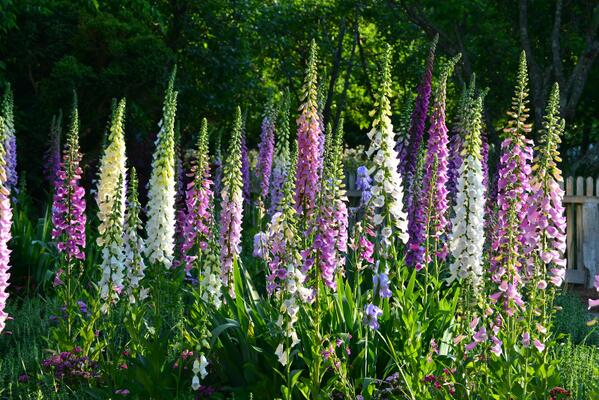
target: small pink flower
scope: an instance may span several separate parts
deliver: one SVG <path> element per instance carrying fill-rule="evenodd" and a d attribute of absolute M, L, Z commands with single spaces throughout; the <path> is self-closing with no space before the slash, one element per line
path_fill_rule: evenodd
<path fill-rule="evenodd" d="M 470 343 L 465 346 L 466 351 L 468 351 L 468 352 L 472 350 L 476 347 L 477 343 L 478 342 L 474 341 Z"/>
<path fill-rule="evenodd" d="M 599 299 L 589 299 L 588 302 L 588 307 L 589 311 L 590 309 L 595 307 L 599 307 Z"/>
<path fill-rule="evenodd" d="M 545 348 L 545 345 L 537 339 L 535 339 L 533 343 L 536 348 L 537 348 L 539 352 L 543 352 Z"/>
<path fill-rule="evenodd" d="M 545 334 L 547 331 L 547 329 L 542 325 L 538 323 L 537 322 L 536 327 L 537 331 L 543 334 Z"/>
<path fill-rule="evenodd" d="M 529 333 L 527 332 L 526 332 L 522 334 L 522 339 L 521 341 L 524 347 L 529 347 L 531 343 L 531 338 Z"/>

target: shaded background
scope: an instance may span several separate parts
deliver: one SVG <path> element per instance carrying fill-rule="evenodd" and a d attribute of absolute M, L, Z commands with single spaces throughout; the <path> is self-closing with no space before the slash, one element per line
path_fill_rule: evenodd
<path fill-rule="evenodd" d="M 432 36 L 439 33 L 438 61 L 460 52 L 464 54 L 449 89 L 449 117 L 464 82 L 476 71 L 478 86 L 490 88 L 485 113 L 491 142 L 496 144 L 514 86 L 519 52 L 525 48 L 530 66 L 531 114 L 538 127 L 551 84 L 557 79 L 562 89 L 562 112 L 567 120 L 567 133 L 562 148 L 566 173 L 599 174 L 599 106 L 599 69 L 595 61 L 599 52 L 599 4 L 593 0 L 513 0 L 509 1 L 473 0 L 365 0 L 361 1 L 331 0 L 1 0 L 0 5 L 0 82 L 10 81 L 14 88 L 19 171 L 27 173 L 28 186 L 42 195 L 42 155 L 47 146 L 51 118 L 61 107 L 68 116 L 72 88 L 76 88 L 80 100 L 81 143 L 87 180 L 93 176 L 113 98 L 127 97 L 126 133 L 129 159 L 139 169 L 142 183 L 148 175 L 153 141 L 161 114 L 162 97 L 168 74 L 175 62 L 178 66 L 177 87 L 180 92 L 177 118 L 183 147 L 191 145 L 203 117 L 208 117 L 213 133 L 222 132 L 225 144 L 235 105 L 241 105 L 248 116 L 249 146 L 256 146 L 262 110 L 269 99 L 288 87 L 296 105 L 299 98 L 309 40 L 315 38 L 319 46 L 322 84 L 325 98 L 324 118 L 334 122 L 342 109 L 345 115 L 346 139 L 350 146 L 364 142 L 377 83 L 380 56 L 385 41 L 393 45 L 394 112 L 398 117 L 407 96 L 414 95 Z"/>

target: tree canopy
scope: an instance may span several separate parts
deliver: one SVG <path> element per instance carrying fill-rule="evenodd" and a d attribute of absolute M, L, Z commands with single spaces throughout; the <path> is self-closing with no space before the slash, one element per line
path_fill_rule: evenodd
<path fill-rule="evenodd" d="M 205 116 L 218 129 L 230 126 L 237 104 L 246 112 L 249 146 L 256 145 L 261 116 L 269 99 L 289 88 L 293 104 L 297 103 L 310 41 L 315 38 L 319 48 L 324 121 L 336 124 L 343 111 L 348 144 L 364 143 L 369 111 L 374 103 L 380 59 L 385 43 L 392 44 L 393 109 L 399 113 L 416 86 L 423 69 L 429 42 L 439 34 L 439 57 L 447 59 L 458 53 L 464 54 L 457 68 L 457 80 L 448 86 L 449 118 L 462 86 L 476 72 L 478 86 L 491 88 L 484 115 L 492 143 L 498 143 L 497 132 L 508 108 L 520 51 L 525 49 L 530 66 L 532 113 L 537 127 L 554 80 L 562 87 L 561 112 L 569 123 L 564 148 L 580 147 L 583 153 L 599 137 L 599 93 L 592 88 L 599 86 L 599 70 L 595 62 L 599 49 L 599 6 L 594 0 L 526 0 L 499 2 L 480 0 L 358 0 L 128 0 L 4 0 L 0 6 L 0 81 L 10 82 L 15 92 L 17 138 L 22 166 L 34 180 L 41 175 L 41 156 L 47 144 L 52 116 L 69 106 L 72 90 L 76 88 L 80 101 L 82 147 L 87 164 L 98 157 L 113 98 L 127 97 L 127 141 L 139 149 L 137 165 L 147 164 L 161 110 L 161 96 L 174 63 L 178 65 L 177 87 L 180 98 L 177 119 L 183 145 L 191 144 Z"/>

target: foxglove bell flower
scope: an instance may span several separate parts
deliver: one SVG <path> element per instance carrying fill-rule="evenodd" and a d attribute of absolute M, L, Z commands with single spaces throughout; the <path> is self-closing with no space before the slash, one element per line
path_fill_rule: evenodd
<path fill-rule="evenodd" d="M 457 191 L 457 180 L 460 175 L 459 170 L 462 163 L 462 156 L 464 137 L 464 132 L 465 126 L 468 122 L 467 120 L 474 98 L 474 74 L 470 85 L 470 89 L 464 87 L 458 106 L 456 117 L 452 127 L 449 142 L 448 175 L 448 180 L 447 184 L 450 200 L 450 205 L 454 204 Z"/>
<path fill-rule="evenodd" d="M 483 265 L 484 225 L 485 203 L 485 187 L 483 183 L 483 175 L 480 150 L 481 142 L 480 130 L 481 124 L 482 98 L 478 97 L 471 105 L 471 109 L 466 116 L 464 127 L 463 159 L 458 171 L 456 200 L 453 209 L 452 228 L 449 237 L 449 247 L 452 258 L 449 268 L 450 274 L 448 279 L 450 283 L 456 279 L 466 279 L 475 291 L 479 290 L 482 283 Z"/>
<path fill-rule="evenodd" d="M 177 95 L 173 88 L 175 76 L 175 70 L 169 82 L 165 96 L 163 111 L 163 118 L 159 124 L 160 129 L 155 142 L 156 146 L 152 162 L 152 171 L 149 182 L 148 199 L 148 208 L 147 236 L 145 254 L 151 263 L 159 263 L 168 269 L 172 265 L 174 249 L 174 239 L 176 223 L 175 210 L 176 188 L 175 176 L 174 129 Z"/>
<path fill-rule="evenodd" d="M 389 98 L 391 94 L 390 51 L 388 46 L 385 56 L 383 67 L 382 83 L 379 94 L 378 107 L 373 113 L 375 117 L 370 131 L 368 135 L 371 143 L 366 155 L 372 157 L 374 166 L 371 171 L 374 181 L 371 189 L 372 197 L 370 201 L 375 210 L 374 221 L 374 226 L 380 235 L 383 249 L 389 248 L 393 241 L 392 230 L 396 233 L 399 239 L 404 243 L 408 242 L 407 223 L 407 216 L 404 211 L 403 202 L 404 195 L 401 175 L 398 171 L 398 161 L 395 149 L 395 143 L 392 124 L 390 119 L 391 113 Z"/>
<path fill-rule="evenodd" d="M 501 154 L 499 170 L 498 193 L 497 235 L 492 245 L 495 255 L 492 261 L 492 281 L 498 285 L 498 291 L 491 296 L 492 301 L 503 300 L 504 307 L 508 315 L 512 315 L 517 307 L 522 308 L 524 304 L 520 291 L 525 271 L 522 265 L 522 256 L 524 244 L 530 240 L 525 236 L 536 233 L 523 230 L 522 222 L 527 219 L 527 207 L 530 188 L 530 180 L 532 155 L 531 140 L 523 136 L 531 130 L 531 125 L 526 122 L 528 109 L 526 105 L 528 100 L 526 56 L 522 51 L 518 77 L 518 81 L 511 111 L 507 114 L 512 118 L 504 130 L 504 139 L 501 145 Z"/>
<path fill-rule="evenodd" d="M 417 169 L 417 158 L 419 154 L 425 131 L 425 126 L 431 93 L 432 78 L 435 54 L 438 36 L 436 36 L 431 45 L 424 72 L 417 90 L 417 95 L 414 109 L 412 113 L 409 134 L 409 150 L 407 153 L 407 158 L 405 164 L 405 169 L 401 171 L 406 180 L 408 191 L 407 209 L 409 210 L 411 219 L 413 212 L 412 205 L 413 201 L 412 196 L 412 185 Z"/>
<path fill-rule="evenodd" d="M 5 150 L 5 167 L 7 176 L 6 183 L 6 187 L 10 192 L 14 191 L 18 182 L 18 179 L 16 167 L 17 166 L 16 141 L 14 121 L 14 102 L 12 89 L 10 84 L 7 83 L 2 105 L 2 113 L 5 125 L 4 130 L 4 141 L 3 145 Z"/>
<path fill-rule="evenodd" d="M 597 299 L 589 299 L 588 302 L 588 308 L 590 311 L 590 309 L 595 307 L 599 307 L 599 298 Z M 599 274 L 594 276 L 594 286 L 598 293 L 599 291 Z M 0 333 L 1 331 L 1 326 L 0 328 Z"/>
<path fill-rule="evenodd" d="M 419 230 L 423 231 L 428 239 L 435 242 L 436 254 L 439 259 L 444 260 L 447 254 L 446 244 L 442 239 L 446 233 L 447 222 L 448 198 L 447 184 L 448 132 L 445 121 L 445 111 L 446 89 L 447 80 L 451 74 L 455 64 L 462 55 L 458 55 L 447 64 L 442 73 L 439 85 L 436 91 L 430 128 L 425 164 L 425 172 L 423 186 L 418 201 L 418 212 L 423 213 L 424 217 L 422 221 L 423 225 Z M 411 264 L 420 270 L 428 260 L 425 260 L 425 254 L 421 251 L 427 244 L 416 241 L 422 239 L 417 235 L 412 235 L 409 242 L 408 253 Z M 425 251 L 429 253 L 430 249 Z"/>
<path fill-rule="evenodd" d="M 383 313 L 381 309 L 374 304 L 370 303 L 364 307 L 364 324 L 368 326 L 371 330 L 378 330 L 380 326 L 378 319 Z"/>
<path fill-rule="evenodd" d="M 358 167 L 356 173 L 356 189 L 361 192 L 360 202 L 360 206 L 363 207 L 369 202 L 372 196 L 371 188 L 372 186 L 372 179 L 369 175 L 367 167 L 362 165 L 363 166 Z"/>
<path fill-rule="evenodd" d="M 218 309 L 222 304 L 222 281 L 220 277 L 221 270 L 220 263 L 220 250 L 216 232 L 210 236 L 210 239 L 202 260 L 200 274 L 199 272 L 201 297 L 207 304 L 211 304 Z M 213 230 L 217 229 L 216 228 L 213 223 Z"/>
<path fill-rule="evenodd" d="M 125 195 L 126 162 L 124 132 L 125 104 L 125 99 L 122 99 L 119 103 L 113 114 L 107 144 L 100 162 L 99 175 L 96 198 L 98 205 L 98 220 L 99 220 L 97 244 L 100 246 L 104 245 L 105 234 L 110 223 L 113 220 L 122 227 L 124 222 L 125 202 Z M 115 209 L 117 212 L 117 216 L 111 215 Z M 117 192 L 121 195 L 119 197 L 115 196 Z"/>
<path fill-rule="evenodd" d="M 287 91 L 280 112 L 275 149 L 271 179 L 270 205 L 269 214 L 273 215 L 283 195 L 283 187 L 290 169 L 290 159 L 289 138 L 290 134 L 289 119 L 289 109 L 290 95 Z"/>
<path fill-rule="evenodd" d="M 541 269 L 536 271 L 527 270 L 528 275 L 534 275 L 534 278 L 543 280 L 547 278 L 556 286 L 560 286 L 565 278 L 566 260 L 564 256 L 566 248 L 566 222 L 563 203 L 564 192 L 562 188 L 563 180 L 560 170 L 557 165 L 559 158 L 558 148 L 564 128 L 564 121 L 559 115 L 559 88 L 556 82 L 551 92 L 543 126 L 544 133 L 536 149 L 535 168 L 532 179 L 532 192 L 527 211 L 527 218 L 522 224 L 525 231 L 529 233 L 524 236 L 527 240 L 523 250 L 529 257 L 529 266 L 540 265 Z"/>
<path fill-rule="evenodd" d="M 296 185 L 295 206 L 301 216 L 307 221 L 312 219 L 315 208 L 316 196 L 319 188 L 320 146 L 323 134 L 317 106 L 317 47 L 315 41 L 312 41 L 309 60 L 303 90 L 303 101 L 300 107 L 300 116 L 297 120 L 298 129 L 296 177 L 297 181 Z"/>
<path fill-rule="evenodd" d="M 53 197 L 52 214 L 52 222 L 53 226 L 51 234 L 53 240 L 57 241 L 56 245 L 59 253 L 63 253 L 69 263 L 74 260 L 83 260 L 85 256 L 86 236 L 85 228 L 86 222 L 85 207 L 85 191 L 80 185 L 82 170 L 80 166 L 81 156 L 79 151 L 78 134 L 79 121 L 76 100 L 73 108 L 71 126 L 67 136 L 67 140 L 63 154 L 63 160 L 55 181 L 55 189 Z"/>
<path fill-rule="evenodd" d="M 236 119 L 234 128 L 227 153 L 228 155 L 224 166 L 223 185 L 221 194 L 222 202 L 222 209 L 220 215 L 220 235 L 221 257 L 221 276 L 224 286 L 228 287 L 232 295 L 233 293 L 233 266 L 240 254 L 241 250 L 241 236 L 243 208 L 243 185 L 241 173 L 241 138 L 242 120 L 240 108 L 238 106 L 236 114 Z"/>
<path fill-rule="evenodd" d="M 241 140 L 241 170 L 243 185 L 243 194 L 244 200 L 246 204 L 250 204 L 251 198 L 250 186 L 251 182 L 250 167 L 248 152 L 245 124 L 243 126 Z"/>
<path fill-rule="evenodd" d="M 319 208 L 318 221 L 314 243 L 314 248 L 317 255 L 318 265 L 320 269 L 320 277 L 327 286 L 334 290 L 336 289 L 336 273 L 343 270 L 345 263 L 345 256 L 347 252 L 348 226 L 348 220 L 347 199 L 343 183 L 343 167 L 341 158 L 343 151 L 342 137 L 343 136 L 342 119 L 333 140 L 331 134 L 327 135 L 328 140 L 335 141 L 325 150 L 326 156 L 323 165 L 323 175 L 321 193 L 321 203 Z"/>
<path fill-rule="evenodd" d="M 379 297 L 384 298 L 389 298 L 393 295 L 390 289 L 390 280 L 387 273 L 380 273 L 373 276 L 373 285 L 376 290 L 378 287 L 378 293 Z"/>
<path fill-rule="evenodd" d="M 10 272 L 9 274 L 10 250 L 7 245 L 11 238 L 12 213 L 10 197 L 10 193 L 6 186 L 7 178 L 4 143 L 4 139 L 7 133 L 3 119 L 0 115 L 0 334 L 4 329 L 8 315 L 5 310 L 8 297 L 7 289 L 9 284 Z"/>
<path fill-rule="evenodd" d="M 260 178 L 260 193 L 262 201 L 265 202 L 269 193 L 270 183 L 270 178 L 272 170 L 273 159 L 275 143 L 275 137 L 274 112 L 271 105 L 269 105 L 261 125 L 261 141 L 259 147 L 258 175 Z"/>
<path fill-rule="evenodd" d="M 302 271 L 302 257 L 300 253 L 297 226 L 298 216 L 294 205 L 295 183 L 295 171 L 291 168 L 283 187 L 283 195 L 274 215 L 268 225 L 266 242 L 268 253 L 268 264 L 269 272 L 267 276 L 266 288 L 269 294 L 277 294 L 299 298 L 303 302 L 310 302 L 312 298 L 312 291 L 304 286 L 306 278 Z M 291 159 L 291 166 L 295 162 L 298 154 L 294 153 Z"/>
<path fill-rule="evenodd" d="M 410 142 L 409 134 L 411 122 L 411 117 L 414 107 L 413 101 L 411 96 L 406 96 L 402 114 L 401 112 L 398 128 L 396 150 L 399 163 L 398 170 L 401 174 L 405 170 L 408 157 Z"/>
<path fill-rule="evenodd" d="M 147 292 L 140 285 L 141 281 L 144 277 L 145 265 L 142 255 L 144 251 L 145 245 L 143 238 L 139 234 L 142 227 L 142 223 L 140 218 L 141 206 L 138 199 L 138 182 L 135 167 L 130 170 L 130 177 L 128 187 L 128 194 L 126 211 L 125 216 L 125 223 L 123 235 L 124 249 L 124 266 L 126 277 L 125 278 L 130 303 L 143 300 Z"/>
<path fill-rule="evenodd" d="M 100 297 L 107 302 L 102 307 L 102 312 L 107 312 L 111 304 L 117 300 L 124 287 L 125 262 L 125 258 L 123 236 L 123 219 L 121 207 L 118 201 L 112 202 L 112 211 L 108 216 L 107 223 L 107 227 L 103 234 L 103 238 L 101 250 L 101 262 L 100 267 L 102 272 L 102 276 L 99 283 L 100 291 Z M 115 197 L 119 198 L 123 195 L 121 195 L 123 175 L 118 177 L 115 187 Z"/>
<path fill-rule="evenodd" d="M 60 111 L 58 115 L 53 116 L 51 124 L 49 145 L 44 155 L 44 176 L 47 181 L 53 185 L 60 167 L 61 159 L 61 146 L 62 124 L 62 112 Z"/>
<path fill-rule="evenodd" d="M 215 197 L 219 198 L 221 191 L 222 187 L 223 169 L 223 159 L 221 149 L 221 135 L 220 133 L 216 136 L 215 147 L 215 151 L 213 160 L 214 180 L 214 189 Z"/>
<path fill-rule="evenodd" d="M 210 170 L 208 150 L 208 136 L 207 121 L 204 117 L 201 127 L 196 155 L 197 157 L 189 175 L 192 181 L 188 184 L 186 192 L 186 210 L 183 227 L 183 238 L 181 246 L 181 252 L 186 271 L 190 271 L 198 257 L 202 253 L 207 249 L 212 231 L 213 219 L 212 205 L 214 196 L 211 188 L 212 182 L 210 176 Z"/>

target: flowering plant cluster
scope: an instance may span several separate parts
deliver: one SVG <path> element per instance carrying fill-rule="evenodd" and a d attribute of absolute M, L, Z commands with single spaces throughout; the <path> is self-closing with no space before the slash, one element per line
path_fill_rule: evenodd
<path fill-rule="evenodd" d="M 319 85 L 318 48 L 311 42 L 297 117 L 297 136 L 290 131 L 289 120 L 294 104 L 289 92 L 272 94 L 261 121 L 246 121 L 237 106 L 225 153 L 221 154 L 221 131 L 211 138 L 207 119 L 198 120 L 199 133 L 192 150 L 184 148 L 192 123 L 182 125 L 180 138 L 175 138 L 177 95 L 173 73 L 168 83 L 147 186 L 147 205 L 139 187 L 146 177 L 126 162 L 125 99 L 115 103 L 99 165 L 94 220 L 87 223 L 76 106 L 60 164 L 53 183 L 52 236 L 58 251 L 54 273 L 43 290 L 50 310 L 46 348 L 54 349 L 35 376 L 27 364 L 17 386 L 86 391 L 102 398 L 204 398 L 208 397 L 350 399 L 538 399 L 567 397 L 576 389 L 557 368 L 561 337 L 556 334 L 554 300 L 566 279 L 566 228 L 558 147 L 566 125 L 559 113 L 559 86 L 553 86 L 535 147 L 529 120 L 526 56 L 521 57 L 515 92 L 499 149 L 489 146 L 482 117 L 487 90 L 478 90 L 472 78 L 452 116 L 449 83 L 460 56 L 445 60 L 435 78 L 435 38 L 413 106 L 410 95 L 394 130 L 391 46 L 384 48 L 366 148 L 345 149 L 343 107 Z M 11 323 L 6 312 L 8 289 L 12 218 L 7 135 L 11 126 L 0 116 L 0 332 L 8 334 Z M 346 170 L 356 171 L 354 200 L 346 192 Z M 247 147 L 259 133 L 251 130 L 261 122 L 258 150 Z M 52 123 L 53 147 L 60 136 L 60 121 Z M 599 306 L 599 300 L 590 299 L 589 310 Z M 498 166 L 488 164 L 497 150 Z M 496 169 L 496 179 L 489 179 L 489 170 Z M 593 280 L 599 292 L 599 275 Z"/>

